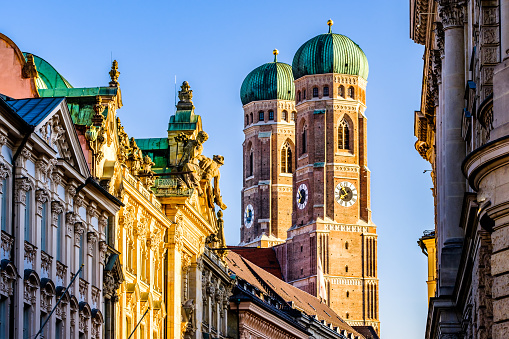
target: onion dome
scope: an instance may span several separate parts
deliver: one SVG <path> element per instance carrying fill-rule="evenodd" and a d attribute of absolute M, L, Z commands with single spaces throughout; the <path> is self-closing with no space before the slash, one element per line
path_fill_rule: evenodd
<path fill-rule="evenodd" d="M 330 19 L 328 22 L 329 28 L 329 33 L 319 35 L 309 40 L 299 48 L 294 57 L 292 65 L 294 78 L 297 79 L 306 75 L 323 74 L 332 73 L 358 75 L 367 80 L 369 68 L 367 59 L 361 48 L 354 42 L 344 35 L 332 33 L 331 28 L 333 23 Z"/>
<path fill-rule="evenodd" d="M 295 101 L 295 93 L 294 80 L 291 66 L 285 63 L 277 62 L 277 56 L 278 52 L 277 49 L 273 51 L 274 57 L 274 62 L 264 64 L 255 69 L 247 75 L 242 84 L 240 94 L 242 104 L 245 105 L 253 101 L 277 99 Z"/>

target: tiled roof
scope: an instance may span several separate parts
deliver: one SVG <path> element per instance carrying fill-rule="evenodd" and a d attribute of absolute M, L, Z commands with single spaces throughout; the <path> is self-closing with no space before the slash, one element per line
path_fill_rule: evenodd
<path fill-rule="evenodd" d="M 229 249 L 235 252 L 256 265 L 280 279 L 283 280 L 283 276 L 282 274 L 280 265 L 275 252 L 273 248 L 239 247 L 229 247 Z"/>
<path fill-rule="evenodd" d="M 61 98 L 34 98 L 14 100 L 6 100 L 6 103 L 27 123 L 32 126 L 36 126 L 59 105 L 65 99 L 60 97 Z"/>
<path fill-rule="evenodd" d="M 256 287 L 265 294 L 270 295 L 269 290 L 276 294 L 288 304 L 292 304 L 294 308 L 300 310 L 310 316 L 316 316 L 319 321 L 324 321 L 328 324 L 331 324 L 354 334 L 359 334 L 355 330 L 339 317 L 332 309 L 315 297 L 285 282 L 254 264 L 233 251 L 228 251 L 227 259 L 229 262 L 229 269 L 235 273 L 237 277 Z"/>
<path fill-rule="evenodd" d="M 379 337 L 376 332 L 373 328 L 372 326 L 354 326 L 354 329 L 361 334 L 367 339 L 379 339 Z"/>

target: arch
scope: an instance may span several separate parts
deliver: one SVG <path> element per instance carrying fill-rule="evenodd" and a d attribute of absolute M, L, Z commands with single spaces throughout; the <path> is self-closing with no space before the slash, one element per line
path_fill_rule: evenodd
<path fill-rule="evenodd" d="M 352 99 L 355 99 L 355 91 L 353 86 L 350 86 L 348 89 L 348 97 Z"/>
<path fill-rule="evenodd" d="M 323 88 L 323 97 L 329 97 L 329 86 L 327 85 L 326 84 Z"/>
<path fill-rule="evenodd" d="M 306 89 L 303 89 L 303 100 L 306 100 Z"/>
<path fill-rule="evenodd" d="M 307 127 L 305 119 L 302 119 L 300 125 L 300 137 L 301 135 L 300 141 L 301 145 L 300 149 L 300 153 L 301 155 L 307 153 Z"/>
<path fill-rule="evenodd" d="M 259 111 L 258 114 L 258 121 L 264 121 L 264 111 Z"/>
<path fill-rule="evenodd" d="M 70 308 L 72 312 L 77 312 L 79 307 L 79 304 L 77 298 L 73 295 L 72 295 L 69 302 Z"/>
<path fill-rule="evenodd" d="M 281 173 L 292 173 L 293 171 L 293 155 L 292 146 L 289 140 L 288 140 L 286 141 L 285 141 L 281 149 L 280 156 L 281 169 Z"/>
<path fill-rule="evenodd" d="M 40 287 L 41 285 L 41 290 L 45 290 L 48 294 L 55 295 L 56 293 L 56 287 L 54 283 L 51 279 L 47 278 L 42 278 L 41 280 Z"/>
<path fill-rule="evenodd" d="M 246 114 L 245 119 L 245 126 L 249 125 L 249 116 L 250 115 Z"/>
<path fill-rule="evenodd" d="M 294 111 L 292 111 L 291 114 L 291 121 L 295 121 L 296 116 L 296 112 Z"/>
<path fill-rule="evenodd" d="M 314 98 L 319 96 L 318 90 L 318 87 L 313 87 L 312 92 L 313 99 Z"/>
<path fill-rule="evenodd" d="M 273 110 L 269 110 L 268 115 L 268 120 L 274 120 L 275 116 L 274 118 L 274 112 Z"/>
<path fill-rule="evenodd" d="M 281 121 L 289 122 L 288 121 L 288 112 L 285 110 L 283 110 L 281 116 Z"/>
<path fill-rule="evenodd" d="M 102 324 L 104 322 L 104 318 L 102 312 L 98 309 L 95 308 L 91 310 L 91 317 L 97 321 Z"/>
<path fill-rule="evenodd" d="M 297 102 L 300 102 L 301 100 L 301 93 L 300 89 L 297 93 Z"/>
<path fill-rule="evenodd" d="M 251 111 L 250 116 L 250 123 L 253 123 L 254 122 L 253 118 L 254 120 L 253 114 Z"/>
<path fill-rule="evenodd" d="M 349 150 L 350 148 L 350 136 L 349 125 L 346 119 L 344 118 L 339 121 L 338 126 L 338 149 L 343 150 Z"/>
<path fill-rule="evenodd" d="M 338 88 L 338 95 L 343 98 L 345 98 L 345 87 L 342 85 L 341 84 Z"/>
<path fill-rule="evenodd" d="M 250 177 L 254 175 L 254 152 L 252 146 L 249 149 L 247 173 L 248 174 L 247 177 Z"/>

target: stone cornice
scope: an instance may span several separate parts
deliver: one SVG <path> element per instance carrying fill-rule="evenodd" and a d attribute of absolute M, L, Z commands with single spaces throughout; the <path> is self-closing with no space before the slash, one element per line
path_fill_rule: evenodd
<path fill-rule="evenodd" d="M 463 173 L 468 180 L 469 184 L 474 190 L 478 191 L 480 183 L 485 176 L 492 171 L 508 163 L 509 161 L 509 136 L 504 136 L 504 137 L 494 140 L 480 147 L 467 155 L 462 164 L 462 169 Z"/>

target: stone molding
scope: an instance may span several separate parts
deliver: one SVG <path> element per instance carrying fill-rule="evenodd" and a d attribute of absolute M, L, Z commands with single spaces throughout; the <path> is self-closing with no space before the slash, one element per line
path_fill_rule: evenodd
<path fill-rule="evenodd" d="M 444 30 L 455 28 L 463 27 L 465 20 L 465 8 L 466 2 L 463 0 L 439 0 L 438 3 L 439 3 L 438 12 L 442 22 Z"/>

